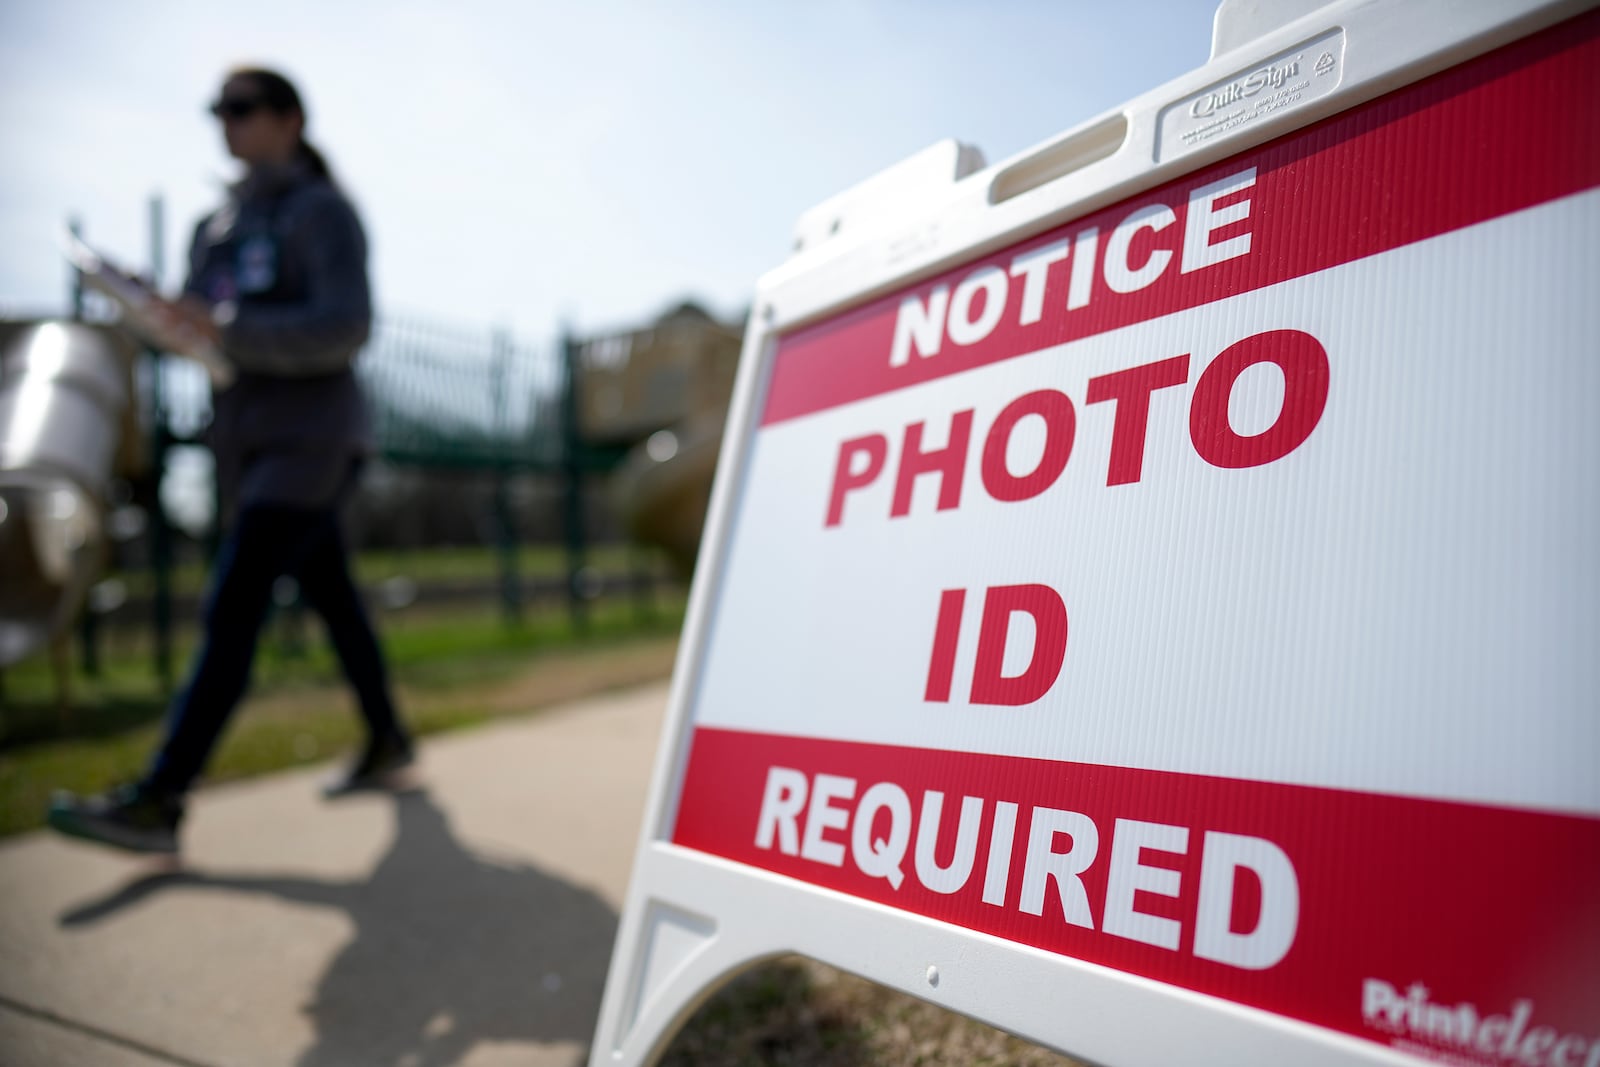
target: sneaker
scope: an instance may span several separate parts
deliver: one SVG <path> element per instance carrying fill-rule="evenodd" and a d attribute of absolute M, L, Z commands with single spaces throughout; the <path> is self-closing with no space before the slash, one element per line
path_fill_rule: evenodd
<path fill-rule="evenodd" d="M 358 792 L 394 789 L 397 785 L 399 772 L 412 765 L 415 759 L 414 751 L 408 738 L 399 734 L 392 734 L 370 740 L 358 761 L 322 787 L 323 797 L 332 798 Z"/>
<path fill-rule="evenodd" d="M 180 798 L 156 793 L 143 786 L 135 784 L 119 787 L 103 796 L 80 797 L 61 791 L 53 797 L 47 823 L 62 834 L 137 852 L 172 854 L 177 852 L 177 830 L 183 814 L 183 804 Z"/>

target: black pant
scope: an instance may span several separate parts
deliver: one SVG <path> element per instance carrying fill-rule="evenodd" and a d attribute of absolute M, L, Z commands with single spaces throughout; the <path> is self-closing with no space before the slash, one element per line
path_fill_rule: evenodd
<path fill-rule="evenodd" d="M 165 740 L 145 783 L 162 793 L 183 794 L 199 775 L 220 734 L 247 687 L 258 638 L 270 606 L 275 582 L 285 574 L 297 578 L 302 597 L 322 615 L 346 676 L 355 691 L 368 729 L 374 737 L 401 732 L 392 703 L 381 651 L 349 572 L 336 511 L 257 506 L 243 509 L 221 549 L 204 617 L 204 644 L 190 681 L 174 703 Z"/>

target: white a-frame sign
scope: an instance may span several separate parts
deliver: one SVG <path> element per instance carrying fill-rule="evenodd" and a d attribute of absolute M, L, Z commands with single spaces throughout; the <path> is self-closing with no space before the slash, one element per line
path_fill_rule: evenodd
<path fill-rule="evenodd" d="M 719 981 L 762 958 L 797 952 L 1109 1066 L 1448 1064 L 1600 1067 L 1600 82 L 1600 11 L 1524 0 L 1350 2 L 1223 7 L 1209 65 L 1029 152 L 991 167 L 954 142 L 938 145 L 804 215 L 795 257 L 760 280 L 656 771 L 591 1063 L 647 1064 Z"/>

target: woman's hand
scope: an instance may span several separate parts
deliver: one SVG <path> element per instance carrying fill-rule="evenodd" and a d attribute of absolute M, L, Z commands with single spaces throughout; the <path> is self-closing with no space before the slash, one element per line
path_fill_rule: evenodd
<path fill-rule="evenodd" d="M 207 342 L 214 347 L 220 346 L 221 338 L 219 329 L 212 317 L 210 306 L 192 294 L 181 297 L 178 301 L 160 301 L 154 309 L 164 331 L 179 339 L 198 338 Z"/>

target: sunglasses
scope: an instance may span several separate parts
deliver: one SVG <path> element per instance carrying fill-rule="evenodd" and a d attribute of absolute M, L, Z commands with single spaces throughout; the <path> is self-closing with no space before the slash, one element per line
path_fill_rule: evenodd
<path fill-rule="evenodd" d="M 264 102 L 258 98 L 224 98 L 211 105 L 209 109 L 212 115 L 219 119 L 225 120 L 234 119 L 245 119 L 264 106 Z"/>

